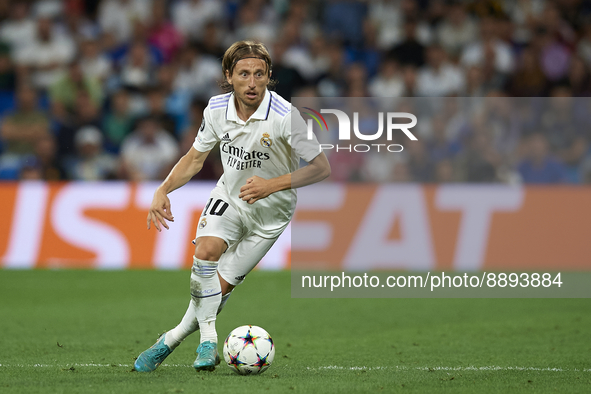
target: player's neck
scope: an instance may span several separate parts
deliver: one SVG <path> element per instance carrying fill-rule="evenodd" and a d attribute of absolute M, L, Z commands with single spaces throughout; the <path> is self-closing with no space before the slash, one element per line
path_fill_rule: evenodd
<path fill-rule="evenodd" d="M 235 97 L 235 104 L 237 115 L 242 121 L 247 122 L 248 120 L 256 110 L 258 106 L 256 107 L 249 106 L 245 105 L 242 101 Z"/>
<path fill-rule="evenodd" d="M 247 122 L 249 118 L 253 115 L 261 104 L 264 99 L 264 96 L 260 102 L 255 105 L 248 105 L 241 100 L 234 94 L 234 102 L 236 110 L 237 115 L 242 121 Z"/>

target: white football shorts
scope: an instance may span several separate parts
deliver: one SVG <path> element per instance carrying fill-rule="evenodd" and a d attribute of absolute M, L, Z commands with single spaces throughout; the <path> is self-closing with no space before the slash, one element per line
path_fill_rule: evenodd
<path fill-rule="evenodd" d="M 195 239 L 206 236 L 211 236 L 223 239 L 229 247 L 221 256 L 218 265 L 218 271 L 221 277 L 230 284 L 235 286 L 242 283 L 247 274 L 257 265 L 273 245 L 279 236 L 272 238 L 264 238 L 252 232 L 245 227 L 235 209 L 228 203 L 229 199 L 224 190 L 217 185 L 211 192 L 210 197 L 202 213 L 198 223 Z"/>

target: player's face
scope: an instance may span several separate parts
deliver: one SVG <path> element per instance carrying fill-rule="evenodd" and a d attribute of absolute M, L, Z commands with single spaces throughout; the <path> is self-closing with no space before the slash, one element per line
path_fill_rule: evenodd
<path fill-rule="evenodd" d="M 269 82 L 269 76 L 267 73 L 267 65 L 262 59 L 251 58 L 239 60 L 236 64 L 231 76 L 228 71 L 226 76 L 229 83 L 233 85 L 235 95 L 240 102 L 247 107 L 258 107 L 262 101 L 264 96 L 266 87 Z"/>

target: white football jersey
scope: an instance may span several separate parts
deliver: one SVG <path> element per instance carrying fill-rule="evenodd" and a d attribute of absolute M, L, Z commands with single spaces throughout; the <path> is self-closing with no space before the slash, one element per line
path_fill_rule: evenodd
<path fill-rule="evenodd" d="M 268 179 L 291 173 L 298 168 L 300 158 L 310 163 L 321 151 L 315 135 L 311 141 L 307 139 L 307 127 L 297 108 L 274 92 L 266 90 L 264 98 L 258 108 L 245 123 L 239 118 L 236 111 L 234 94 L 230 93 L 212 97 L 204 111 L 203 122 L 192 147 L 201 152 L 210 151 L 219 140 L 224 173 L 218 182 L 218 186 L 224 188 L 230 199 L 229 203 L 236 209 L 248 229 L 263 237 L 276 237 L 285 229 L 292 217 L 296 200 L 296 189 L 291 189 L 277 192 L 250 205 L 239 198 L 240 189 L 252 175 Z"/>

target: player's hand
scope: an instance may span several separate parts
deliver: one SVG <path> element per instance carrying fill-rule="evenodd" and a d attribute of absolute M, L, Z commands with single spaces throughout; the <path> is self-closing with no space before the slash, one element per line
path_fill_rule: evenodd
<path fill-rule="evenodd" d="M 150 229 L 151 227 L 151 223 L 153 223 L 157 230 L 161 233 L 161 229 L 160 225 L 169 230 L 169 227 L 165 220 L 175 222 L 171 210 L 171 206 L 170 201 L 165 192 L 164 192 L 159 189 L 157 189 L 154 195 L 153 200 L 150 207 L 147 219 L 147 228 Z"/>
<path fill-rule="evenodd" d="M 239 196 L 242 200 L 247 202 L 248 204 L 252 204 L 261 199 L 265 198 L 273 193 L 272 186 L 270 181 L 263 178 L 256 176 L 247 179 L 246 184 L 241 187 Z"/>

